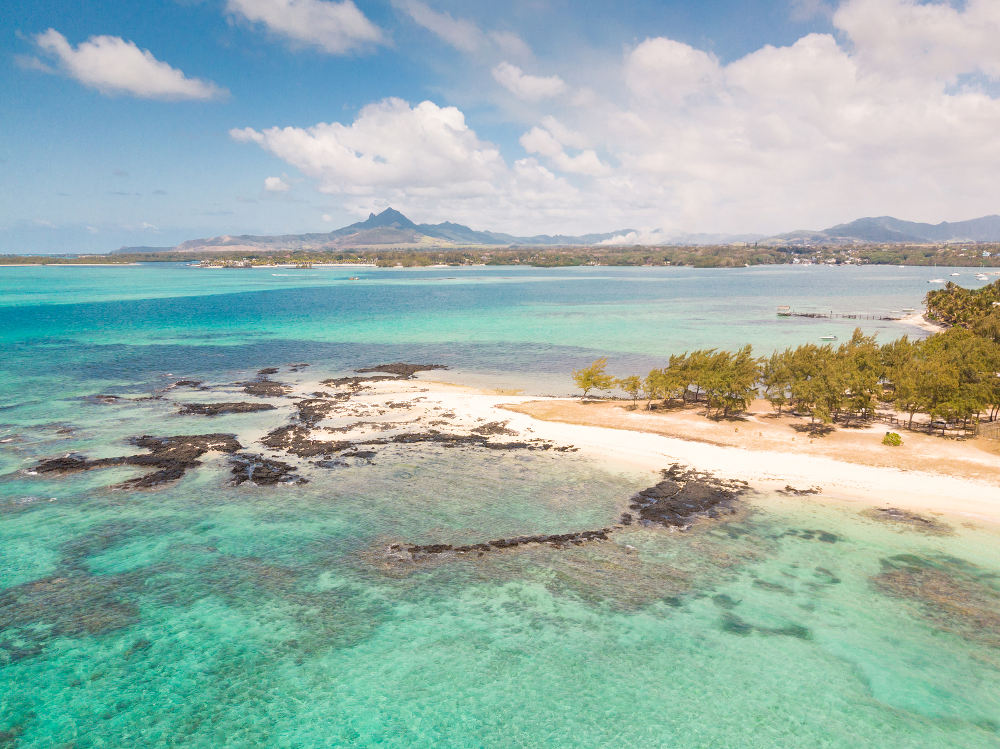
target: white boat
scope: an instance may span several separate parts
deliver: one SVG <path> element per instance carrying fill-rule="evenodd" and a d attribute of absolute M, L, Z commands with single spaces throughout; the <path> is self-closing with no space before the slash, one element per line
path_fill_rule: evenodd
<path fill-rule="evenodd" d="M 944 279 L 943 278 L 939 278 L 937 279 L 932 279 L 928 280 L 928 283 L 944 283 Z"/>
<path fill-rule="evenodd" d="M 833 335 L 826 335 L 820 337 L 820 340 L 829 341 L 837 340 L 837 336 Z"/>
<path fill-rule="evenodd" d="M 976 279 L 980 281 L 986 281 L 988 280 L 988 276 L 982 273 L 975 275 Z"/>
<path fill-rule="evenodd" d="M 916 312 L 916 308 L 902 308 L 902 312 L 909 314 Z"/>
<path fill-rule="evenodd" d="M 961 274 L 957 272 L 953 272 L 953 273 L 949 274 L 954 277 L 954 276 L 958 276 Z"/>

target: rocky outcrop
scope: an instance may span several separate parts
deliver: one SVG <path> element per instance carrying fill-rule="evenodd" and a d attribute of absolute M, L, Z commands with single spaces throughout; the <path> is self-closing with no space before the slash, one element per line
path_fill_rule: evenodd
<path fill-rule="evenodd" d="M 750 488 L 746 482 L 735 480 L 724 480 L 707 473 L 697 471 L 675 464 L 661 472 L 663 479 L 655 485 L 635 494 L 629 505 L 641 523 L 681 529 L 687 529 L 696 521 L 703 518 L 715 519 L 736 513 L 739 498 Z M 630 524 L 634 518 L 627 512 L 621 519 L 623 524 Z"/>
<path fill-rule="evenodd" d="M 296 484 L 307 483 L 306 480 L 297 476 L 293 467 L 287 463 L 250 454 L 238 453 L 230 457 L 232 485 L 240 485 L 244 483 L 252 483 L 259 486 L 271 486 L 277 484 Z"/>
<path fill-rule="evenodd" d="M 241 402 L 223 402 L 221 403 L 195 403 L 183 405 L 178 412 L 181 415 L 192 415 L 192 414 L 213 416 L 228 413 L 249 413 L 263 411 L 276 410 L 274 405 L 263 403 Z"/>
<path fill-rule="evenodd" d="M 116 466 L 136 466 L 151 469 L 147 474 L 121 483 L 114 488 L 152 488 L 181 478 L 188 470 L 201 464 L 199 458 L 211 451 L 234 453 L 243 448 L 233 434 L 182 435 L 163 437 L 145 435 L 130 439 L 131 444 L 147 449 L 147 454 L 130 455 L 91 460 L 79 455 L 70 455 L 41 461 L 32 470 L 37 473 L 67 473 Z"/>

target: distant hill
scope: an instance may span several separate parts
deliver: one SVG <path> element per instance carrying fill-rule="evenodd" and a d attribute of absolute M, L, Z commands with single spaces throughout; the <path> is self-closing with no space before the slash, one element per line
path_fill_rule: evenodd
<path fill-rule="evenodd" d="M 592 245 L 633 230 L 627 229 L 606 233 L 575 236 L 557 235 L 541 235 L 522 237 L 496 232 L 474 230 L 466 226 L 450 222 L 435 224 L 416 224 L 398 211 L 390 207 L 377 214 L 373 213 L 366 220 L 326 233 L 311 233 L 295 235 L 230 235 L 185 241 L 173 249 L 180 252 L 295 250 L 331 250 L 373 246 L 418 247 L 466 246 L 471 245 L 501 246 L 518 245 Z"/>
<path fill-rule="evenodd" d="M 827 242 L 922 243 L 999 242 L 1000 238 L 1000 215 L 991 215 L 966 221 L 932 224 L 907 221 L 888 216 L 863 218 L 844 224 L 840 224 L 821 231 L 800 231 L 779 235 L 764 241 L 771 243 L 794 242 L 822 243 Z"/>
<path fill-rule="evenodd" d="M 114 253 L 161 252 L 165 251 L 198 252 L 334 251 L 343 249 L 389 247 L 409 249 L 481 246 L 590 246 L 606 243 L 627 245 L 645 244 L 636 230 L 624 229 L 611 232 L 576 235 L 548 235 L 518 236 L 500 232 L 473 229 L 467 226 L 447 221 L 435 224 L 416 224 L 396 209 L 388 208 L 377 214 L 371 213 L 367 219 L 329 232 L 280 235 L 227 235 L 185 241 L 175 248 L 122 247 Z M 862 218 L 822 230 L 804 230 L 768 237 L 752 234 L 677 234 L 659 239 L 654 243 L 664 245 L 717 245 L 758 242 L 765 245 L 840 244 L 863 243 L 931 243 L 1000 242 L 1000 214 L 965 221 L 931 224 L 906 221 L 887 216 Z"/>

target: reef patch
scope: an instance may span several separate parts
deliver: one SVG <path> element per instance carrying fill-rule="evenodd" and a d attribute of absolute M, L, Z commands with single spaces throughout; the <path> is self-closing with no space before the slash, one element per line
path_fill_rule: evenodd
<path fill-rule="evenodd" d="M 240 402 L 223 402 L 219 403 L 193 403 L 183 405 L 178 413 L 182 415 L 203 415 L 212 416 L 229 413 L 249 413 L 262 411 L 275 410 L 276 406 L 264 403 Z"/>
<path fill-rule="evenodd" d="M 242 449 L 234 434 L 181 435 L 164 437 L 145 435 L 132 438 L 129 443 L 147 450 L 146 454 L 121 456 L 91 460 L 83 456 L 73 454 L 41 461 L 32 470 L 37 473 L 68 473 L 115 466 L 137 466 L 152 469 L 150 473 L 118 484 L 114 488 L 130 489 L 137 488 L 151 488 L 179 479 L 189 470 L 201 464 L 199 458 L 209 451 L 234 453 Z"/>
<path fill-rule="evenodd" d="M 699 519 L 715 519 L 736 514 L 740 498 L 750 489 L 746 482 L 738 480 L 725 480 L 708 473 L 698 471 L 675 464 L 661 472 L 662 480 L 653 486 L 639 492 L 630 500 L 629 509 L 634 511 L 639 522 L 648 525 L 656 525 L 685 530 Z M 634 520 L 632 513 L 624 513 L 621 518 L 622 525 L 629 525 Z"/>

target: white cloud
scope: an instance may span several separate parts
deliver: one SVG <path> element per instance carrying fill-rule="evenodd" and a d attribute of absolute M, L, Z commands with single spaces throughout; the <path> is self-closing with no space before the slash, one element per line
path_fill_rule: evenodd
<path fill-rule="evenodd" d="M 465 52 L 474 52 L 482 48 L 486 41 L 484 35 L 476 25 L 464 19 L 457 19 L 445 12 L 435 11 L 419 0 L 407 0 L 400 5 L 406 13 L 419 25 L 432 32 L 451 46 Z"/>
<path fill-rule="evenodd" d="M 946 2 L 925 3 L 914 0 L 846 0 L 833 16 L 834 25 L 850 37 L 856 54 L 864 65 L 887 74 L 906 76 L 920 75 L 932 78 L 950 78 L 965 73 L 979 72 L 994 78 L 1000 77 L 1000 3 L 995 0 L 967 0 L 963 11 Z"/>
<path fill-rule="evenodd" d="M 527 116 L 516 102 L 518 117 L 527 117 L 518 151 L 503 159 L 498 148 L 480 139 L 458 108 L 388 100 L 365 107 L 353 123 L 234 131 L 234 138 L 257 143 L 316 180 L 322 190 L 342 194 L 345 209 L 359 212 L 388 202 L 425 220 L 455 219 L 476 226 L 522 233 L 606 231 L 628 226 L 638 230 L 627 241 L 654 241 L 686 232 L 771 233 L 799 228 L 821 228 L 860 216 L 888 214 L 921 221 L 957 220 L 997 212 L 996 167 L 1000 160 L 1000 98 L 987 82 L 1000 80 L 999 52 L 982 39 L 992 33 L 1000 3 L 968 0 L 963 6 L 902 0 L 845 0 L 834 18 L 840 35 L 810 34 L 785 47 L 765 46 L 725 65 L 706 51 L 666 38 L 648 39 L 627 50 L 616 65 L 603 65 L 600 76 L 581 64 L 574 80 L 555 79 L 566 97 L 536 99 Z M 515 82 L 530 77 L 511 64 Z M 900 69 L 906 59 L 913 59 L 912 70 Z M 879 50 L 880 38 L 892 53 Z"/>
<path fill-rule="evenodd" d="M 527 101 L 536 101 L 557 96 L 566 90 L 566 83 L 558 76 L 543 77 L 526 74 L 518 67 L 507 62 L 502 62 L 492 69 L 492 74 L 495 80 L 516 96 Z"/>
<path fill-rule="evenodd" d="M 673 105 L 694 94 L 709 92 L 718 82 L 720 75 L 720 66 L 714 56 L 679 42 L 661 37 L 646 40 L 640 44 L 628 55 L 625 72 L 627 87 L 636 96 L 643 99 Z"/>
<path fill-rule="evenodd" d="M 608 173 L 608 169 L 600 160 L 594 150 L 586 149 L 574 156 L 568 155 L 564 149 L 564 144 L 551 130 L 540 127 L 535 127 L 520 137 L 520 143 L 527 152 L 544 156 L 559 170 L 570 173 L 593 176 L 597 176 Z M 559 131 L 558 122 L 553 121 Z M 568 133 L 572 137 L 575 133 Z"/>
<path fill-rule="evenodd" d="M 454 107 L 440 107 L 427 100 L 412 108 L 403 100 L 390 98 L 362 108 L 353 124 L 321 123 L 309 128 L 274 128 L 258 131 L 249 128 L 230 131 L 237 141 L 257 143 L 318 181 L 323 191 L 357 193 L 385 187 L 424 189 L 450 185 L 457 191 L 470 188 L 477 183 L 485 185 L 505 168 L 496 146 L 482 142 L 466 124 L 463 113 Z"/>
<path fill-rule="evenodd" d="M 364 15 L 351 0 L 341 0 L 337 2 L 329 0 L 227 0 L 227 10 L 232 14 L 253 22 L 262 23 L 274 33 L 297 42 L 317 47 L 330 54 L 347 54 L 384 41 L 383 32 Z"/>
<path fill-rule="evenodd" d="M 183 72 L 155 58 L 149 51 L 140 49 L 132 42 L 114 36 L 94 36 L 74 48 L 61 33 L 51 28 L 35 36 L 34 40 L 39 49 L 53 59 L 66 74 L 83 84 L 107 94 L 128 94 L 142 98 L 172 100 L 191 99 L 202 100 L 215 98 L 225 94 L 225 90 L 210 82 L 186 77 Z"/>
<path fill-rule="evenodd" d="M 280 177 L 274 176 L 265 177 L 264 186 L 266 191 L 273 192 L 286 192 L 290 190 L 290 185 L 285 180 Z"/>

